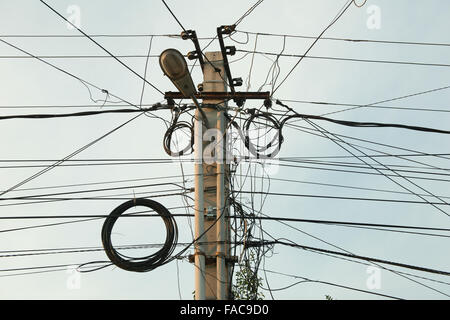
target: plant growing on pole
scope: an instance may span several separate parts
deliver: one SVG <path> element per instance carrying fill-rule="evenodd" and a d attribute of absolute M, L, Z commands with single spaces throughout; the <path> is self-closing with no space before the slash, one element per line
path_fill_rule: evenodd
<path fill-rule="evenodd" d="M 261 292 L 258 292 L 258 290 L 262 285 L 262 278 L 258 277 L 257 270 L 252 270 L 251 265 L 251 261 L 255 259 L 253 259 L 253 253 L 251 253 L 249 259 L 246 259 L 243 263 L 239 265 L 239 271 L 236 272 L 236 280 L 233 286 L 232 290 L 233 296 L 235 300 L 263 300 L 265 295 Z"/>

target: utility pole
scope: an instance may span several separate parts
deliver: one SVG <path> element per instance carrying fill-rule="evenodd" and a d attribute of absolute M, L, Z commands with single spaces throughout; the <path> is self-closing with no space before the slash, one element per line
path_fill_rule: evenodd
<path fill-rule="evenodd" d="M 195 214 L 195 252 L 188 259 L 195 264 L 195 300 L 219 300 L 230 299 L 231 285 L 231 264 L 236 262 L 236 257 L 230 257 L 230 223 L 228 217 L 230 204 L 228 200 L 230 195 L 228 178 L 230 170 L 227 160 L 226 122 L 225 113 L 228 99 L 233 99 L 240 107 L 246 99 L 263 99 L 270 102 L 270 92 L 235 92 L 234 87 L 243 83 L 240 78 L 232 79 L 230 72 L 226 55 L 235 52 L 234 47 L 225 47 L 223 43 L 222 34 L 231 34 L 230 27 L 223 26 L 217 29 L 221 47 L 221 52 L 209 52 L 205 54 L 206 62 L 200 58 L 202 54 L 198 47 L 195 53 L 189 53 L 188 56 L 199 59 L 202 66 L 204 80 L 197 94 L 183 55 L 177 49 L 166 49 L 161 53 L 159 61 L 162 70 L 179 90 L 179 92 L 165 92 L 165 98 L 173 103 L 173 99 L 192 99 L 197 108 L 194 123 L 195 202 L 194 206 Z M 227 92 L 227 84 L 224 76 L 228 77 L 231 93 Z M 203 100 L 202 107 L 198 102 L 197 98 Z"/>
<path fill-rule="evenodd" d="M 223 107 L 227 106 L 225 100 L 217 99 L 203 99 L 203 110 L 210 128 L 205 128 L 200 111 L 196 109 L 196 121 L 194 146 L 195 146 L 195 234 L 196 238 L 203 233 L 208 230 L 198 242 L 195 249 L 195 299 L 200 300 L 220 300 L 229 299 L 229 293 L 231 284 L 229 263 L 230 259 L 230 228 L 229 221 L 226 217 L 229 212 L 229 205 L 227 200 L 229 192 L 226 176 L 230 170 L 226 161 L 226 119 L 223 111 L 213 107 L 207 107 L 208 104 Z M 215 92 L 226 92 L 227 88 L 226 82 L 222 78 L 225 73 L 222 52 L 207 52 L 205 55 L 208 62 L 204 64 L 203 73 L 204 78 L 202 93 Z M 211 158 L 209 153 L 213 145 L 215 147 Z M 207 140 L 213 137 L 213 141 Z M 201 243 L 206 241 L 206 245 Z"/>

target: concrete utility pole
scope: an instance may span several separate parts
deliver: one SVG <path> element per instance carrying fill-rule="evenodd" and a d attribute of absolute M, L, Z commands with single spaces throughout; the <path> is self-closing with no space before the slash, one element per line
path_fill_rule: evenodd
<path fill-rule="evenodd" d="M 240 107 L 245 99 L 263 99 L 270 102 L 270 92 L 235 92 L 234 87 L 242 83 L 241 78 L 232 79 L 228 65 L 226 55 L 236 51 L 232 47 L 225 47 L 221 35 L 231 27 L 223 26 L 217 29 L 221 47 L 221 52 L 206 52 L 206 63 L 201 58 L 204 79 L 201 90 L 197 93 L 187 66 L 184 56 L 176 49 L 166 49 L 161 53 L 159 61 L 162 70 L 179 90 L 179 92 L 165 92 L 165 99 L 192 99 L 197 108 L 194 124 L 195 194 L 195 248 L 195 253 L 188 258 L 195 264 L 195 300 L 219 300 L 230 299 L 231 275 L 230 264 L 236 262 L 236 257 L 230 257 L 230 224 L 228 218 L 230 204 L 227 200 L 230 194 L 228 177 L 230 172 L 227 160 L 227 145 L 226 136 L 227 122 L 224 111 L 227 106 L 225 102 L 232 98 Z M 227 93 L 227 84 L 223 77 L 227 77 L 231 88 L 231 93 Z M 202 54 L 198 48 L 196 55 L 200 60 Z M 201 107 L 198 102 L 198 97 L 204 101 Z"/>
<path fill-rule="evenodd" d="M 230 229 L 229 220 L 225 218 L 229 212 L 229 205 L 227 201 L 229 191 L 226 177 L 230 169 L 226 161 L 226 120 L 223 112 L 213 108 L 202 107 L 210 128 L 214 128 L 218 131 L 207 131 L 202 121 L 195 121 L 195 180 L 195 237 L 198 238 L 205 230 L 209 231 L 195 245 L 195 300 L 218 300 L 229 299 L 230 279 L 230 269 L 228 263 L 230 259 Z M 222 78 L 225 74 L 222 52 L 206 52 L 206 57 L 208 62 L 204 64 L 203 74 L 204 78 L 203 85 L 203 93 L 212 92 L 227 92 L 227 85 Z M 212 104 L 226 106 L 225 100 L 209 99 L 203 99 L 203 105 Z M 217 144 L 214 155 L 209 161 L 205 161 L 204 154 L 208 157 L 212 145 Z M 202 119 L 201 113 L 196 109 L 196 119 Z M 215 141 L 207 140 L 214 136 Z M 220 69 L 220 75 L 215 69 Z"/>

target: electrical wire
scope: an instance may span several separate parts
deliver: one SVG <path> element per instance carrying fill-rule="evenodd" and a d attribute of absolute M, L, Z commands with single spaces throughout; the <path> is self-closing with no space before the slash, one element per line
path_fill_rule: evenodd
<path fill-rule="evenodd" d="M 340 106 L 351 107 L 359 107 L 379 109 L 401 110 L 408 111 L 416 111 L 435 112 L 439 112 L 446 113 L 450 112 L 450 109 L 446 109 L 426 108 L 412 107 L 388 106 L 380 105 L 364 105 L 360 104 L 342 103 L 333 102 L 317 101 L 294 100 L 290 99 L 284 99 L 281 101 L 285 102 L 307 104 L 317 105 L 332 106 L 337 106 L 342 107 Z"/>
<path fill-rule="evenodd" d="M 6 190 L 0 192 L 0 196 L 3 196 L 7 193 L 29 182 L 30 181 L 35 179 L 45 173 L 53 169 L 64 162 L 66 160 L 71 158 L 105 138 L 139 117 L 145 113 L 141 113 L 137 115 L 116 127 L 94 140 L 73 152 L 62 159 L 49 166 L 16 184 Z"/>
<path fill-rule="evenodd" d="M 366 290 L 356 288 L 330 282 L 318 280 L 313 280 L 305 277 L 294 275 L 287 274 L 270 270 L 264 269 L 262 269 L 266 272 L 290 277 L 298 279 L 303 279 L 300 281 L 283 288 L 273 289 L 270 290 L 275 291 L 279 291 L 287 289 L 301 283 L 314 283 L 323 284 L 327 285 L 341 288 L 373 295 L 380 296 L 385 298 L 389 298 L 397 300 L 404 300 L 404 299 L 397 297 Z"/>
<path fill-rule="evenodd" d="M 348 62 L 371 63 L 389 64 L 406 65 L 422 66 L 433 67 L 450 67 L 450 64 L 440 63 L 431 63 L 411 61 L 404 61 L 382 60 L 371 59 L 349 58 L 344 57 L 322 56 L 303 55 L 293 54 L 281 53 L 258 51 L 251 51 L 243 49 L 238 49 L 235 51 L 251 54 L 249 53 L 253 53 L 271 56 L 283 57 L 315 59 L 321 60 L 344 61 Z"/>
<path fill-rule="evenodd" d="M 90 40 L 118 62 L 127 69 L 153 88 L 161 94 L 164 95 L 164 92 L 163 92 L 154 85 L 148 81 L 131 68 L 126 64 L 116 57 L 108 50 L 83 31 L 62 15 L 49 5 L 43 0 L 39 1 L 44 4 L 46 6 L 52 11 L 69 24 L 74 28 L 84 35 L 86 38 Z"/>
<path fill-rule="evenodd" d="M 449 47 L 450 43 L 438 42 L 428 42 L 406 41 L 385 40 L 367 39 L 360 39 L 336 37 L 320 37 L 319 41 L 320 40 L 327 40 L 348 42 L 357 43 L 366 43 L 389 44 L 411 45 L 430 46 L 438 46 Z M 240 30 L 236 30 L 237 33 L 242 33 L 254 35 L 276 37 L 300 38 L 305 39 L 316 39 L 316 36 L 298 35 L 286 34 L 282 34 L 262 32 L 255 32 Z"/>
<path fill-rule="evenodd" d="M 450 276 L 450 272 L 447 271 L 428 268 L 391 261 L 367 257 L 340 252 L 319 248 L 306 246 L 284 241 L 279 240 L 275 241 L 267 241 L 264 243 L 246 244 L 249 245 L 263 245 L 280 244 L 308 251 L 319 252 L 327 253 L 357 259 L 386 264 L 395 266 L 429 273 L 437 274 L 441 275 Z"/>
<path fill-rule="evenodd" d="M 116 109 L 108 110 L 88 111 L 72 113 L 58 114 L 30 114 L 14 115 L 0 116 L 0 120 L 21 119 L 43 119 L 56 118 L 79 117 L 115 113 L 135 113 L 153 111 L 167 109 L 171 108 L 168 106 L 164 106 L 160 104 L 155 104 L 152 108 L 132 109 Z"/>
<path fill-rule="evenodd" d="M 161 204 L 153 200 L 147 199 L 139 198 L 125 202 L 113 210 L 104 222 L 101 234 L 102 241 L 105 252 L 112 263 L 120 268 L 128 271 L 141 272 L 147 272 L 153 270 L 162 265 L 168 260 L 175 249 L 175 246 L 178 240 L 178 229 L 175 220 L 169 211 Z M 115 223 L 120 216 L 129 209 L 137 206 L 142 206 L 154 210 L 164 221 L 166 228 L 166 239 L 162 248 L 153 254 L 144 257 L 136 258 L 126 256 L 117 251 L 113 246 L 111 238 L 111 234 Z"/>
<path fill-rule="evenodd" d="M 320 39 L 326 31 L 338 21 L 347 10 L 353 2 L 353 0 L 351 0 L 345 5 L 334 19 L 328 25 L 316 38 L 313 42 L 308 48 L 305 52 L 303 56 L 306 56 L 309 52 Z M 291 69 L 279 84 L 277 87 L 272 90 L 271 95 L 273 95 L 292 73 L 299 64 L 303 59 L 303 57 L 300 57 L 300 58 L 297 62 Z"/>

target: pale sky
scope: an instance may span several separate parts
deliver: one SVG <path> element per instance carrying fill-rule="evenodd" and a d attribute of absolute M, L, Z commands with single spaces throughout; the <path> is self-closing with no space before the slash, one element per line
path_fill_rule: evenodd
<path fill-rule="evenodd" d="M 304 58 L 273 96 L 301 113 L 318 115 L 449 86 L 450 3 L 440 0 L 369 0 L 360 9 L 353 4 L 323 36 L 327 38 L 366 39 L 441 44 L 435 45 L 319 40 L 310 52 L 310 56 L 368 60 L 422 63 L 406 64 Z M 82 263 L 108 259 L 103 251 L 6 257 L 8 251 L 92 247 L 102 247 L 100 235 L 103 220 L 5 232 L 11 229 L 67 221 L 69 219 L 1 219 L 0 236 L 0 299 L 180 299 L 191 299 L 194 288 L 194 266 L 185 259 L 170 263 L 148 273 L 135 273 L 111 267 L 90 273 L 76 274 L 67 270 L 21 275 L 35 270 L 3 271 L 9 269 Z M 270 192 L 329 196 L 424 201 L 400 186 L 421 194 L 430 202 L 443 202 L 430 194 L 449 198 L 449 158 L 428 156 L 407 157 L 417 162 L 391 157 L 375 159 L 407 176 L 414 176 L 414 185 L 398 176 L 393 182 L 355 158 L 319 158 L 351 155 L 330 140 L 286 127 L 283 131 L 285 140 L 278 156 L 284 158 L 299 157 L 310 162 L 276 162 L 280 165 L 270 170 Z M 123 194 L 130 199 L 139 192 L 172 193 L 175 186 L 135 188 L 143 184 L 182 181 L 180 164 L 164 152 L 162 142 L 166 127 L 160 119 L 142 116 L 72 159 L 164 159 L 163 163 L 92 166 L 60 166 L 23 185 L 20 189 L 61 186 L 51 189 L 11 191 L 0 198 L 112 187 L 128 187 L 121 190 L 83 194 L 89 196 Z M 4 191 L 39 171 L 44 167 L 11 168 L 15 166 L 43 166 L 63 158 L 134 116 L 127 114 L 110 114 L 86 117 L 36 120 L 22 119 L 0 120 L 1 151 L 0 189 Z M 331 244 L 358 255 L 445 271 L 449 271 L 448 232 L 441 231 L 446 237 L 400 233 L 317 224 L 289 222 L 296 230 L 275 221 L 263 221 L 264 230 L 276 238 L 285 238 L 302 245 L 340 251 Z M 93 104 L 88 91 L 81 82 L 35 59 L 10 57 L 26 55 L 0 42 L 0 99 L 1 115 L 41 113 L 64 113 L 115 108 L 110 104 L 101 107 L 106 94 L 91 88 L 98 106 L 82 109 L 69 106 Z M 278 245 L 264 258 L 264 269 L 407 299 L 446 299 L 450 294 L 449 277 L 396 267 L 390 268 L 439 281 L 411 277 L 412 281 L 386 270 L 381 270 L 374 289 L 367 266 L 289 247 Z M 255 209 L 269 216 L 278 217 L 450 228 L 448 205 L 421 204 L 279 196 L 269 195 L 266 200 L 255 194 Z M 241 50 L 281 53 L 284 37 L 263 35 L 259 33 L 317 37 L 346 4 L 347 0 L 327 0 L 275 1 L 265 0 L 237 26 L 238 32 L 224 42 Z M 64 21 L 37 0 L 0 0 L 0 38 L 35 55 L 48 56 L 107 55 L 97 46 L 84 37 L 17 37 L 21 35 L 80 35 L 79 31 L 69 29 Z M 79 11 L 80 28 L 89 35 L 156 35 L 179 34 L 181 29 L 160 0 L 117 1 L 48 0 L 49 4 L 66 17 L 73 18 L 73 8 Z M 391 154 L 450 153 L 449 135 L 390 128 L 354 128 L 321 121 L 314 121 L 330 132 L 365 140 L 345 140 L 373 150 L 360 149 L 370 155 Z M 448 130 L 450 92 L 446 89 L 379 104 L 383 106 L 440 110 L 424 111 L 365 107 L 328 116 L 333 119 L 406 124 Z M 139 104 L 143 81 L 112 58 L 66 58 L 45 60 L 130 102 Z M 200 38 L 214 37 L 218 26 L 233 24 L 257 1 L 183 1 L 167 0 L 168 4 L 185 28 L 195 30 Z M 27 204 L 31 200 L 2 200 L 0 216 L 77 215 L 108 214 L 125 200 L 80 200 Z M 255 92 L 262 86 L 276 56 L 238 52 L 229 61 L 233 77 L 241 77 Z M 317 283 L 305 283 L 272 293 L 275 299 L 325 299 L 325 294 L 337 299 L 379 299 L 379 296 Z M 161 243 L 165 236 L 164 224 L 157 219 L 124 221 L 113 237 L 116 244 Z M 175 91 L 174 85 L 162 74 L 157 57 L 165 48 L 175 48 L 184 53 L 194 50 L 192 43 L 174 37 L 154 36 L 146 78 L 162 91 Z M 115 55 L 147 55 L 151 37 L 97 37 L 97 41 Z M 297 37 L 285 37 L 284 55 L 302 55 L 314 40 Z M 282 288 L 299 281 L 294 278 L 259 270 L 265 287 Z M 280 73 L 278 85 L 300 58 L 282 56 L 279 60 Z M 177 218 L 180 242 L 191 242 L 192 236 L 187 218 Z M 145 57 L 120 59 L 140 75 L 144 75 Z M 164 101 L 160 93 L 146 85 L 143 101 L 146 105 Z M 184 205 L 181 196 L 154 198 L 168 208 Z M 268 180 L 256 179 L 255 191 L 268 191 Z M 202 82 L 201 68 L 195 66 L 192 76 L 195 84 Z M 341 106 L 288 102 L 294 100 L 337 103 Z M 185 163 L 182 168 L 187 175 L 194 173 L 192 163 Z M 156 114 L 170 122 L 171 113 L 163 109 Z M 133 179 L 153 179 L 110 184 L 104 182 Z M 221 50 L 216 39 L 206 51 Z M 100 183 L 95 185 L 65 188 L 61 185 Z M 260 107 L 260 102 L 246 101 L 245 107 Z M 261 176 L 261 167 L 252 165 L 252 173 Z M 247 193 L 241 199 L 247 206 L 251 200 Z M 192 177 L 187 177 L 186 187 L 193 187 Z M 58 108 L 21 108 L 36 105 Z M 203 48 L 210 40 L 201 38 L 200 44 Z M 186 213 L 185 209 L 174 209 L 171 213 Z M 374 174 L 349 173 L 350 169 Z M 271 299 L 270 292 L 262 290 L 266 299 Z M 241 169 L 244 174 L 249 166 L 243 163 Z M 298 182 L 279 181 L 275 179 L 290 179 Z M 242 189 L 250 190 L 249 182 Z M 297 124 L 310 128 L 305 122 Z"/>

